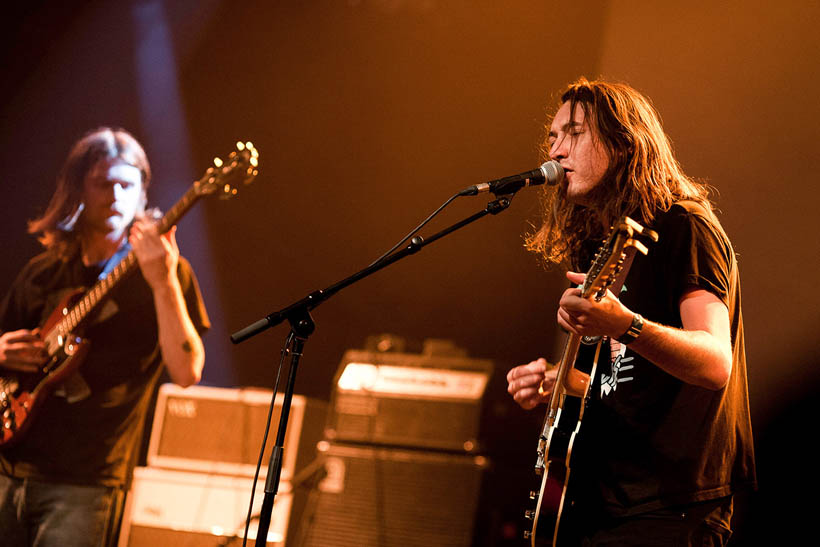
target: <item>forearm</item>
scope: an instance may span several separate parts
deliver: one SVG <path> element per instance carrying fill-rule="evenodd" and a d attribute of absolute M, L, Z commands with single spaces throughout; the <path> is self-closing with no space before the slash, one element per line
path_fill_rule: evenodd
<path fill-rule="evenodd" d="M 729 315 L 726 305 L 714 294 L 698 287 L 692 286 L 686 290 L 679 300 L 679 307 L 682 329 L 675 328 L 644 320 L 644 326 L 638 337 L 628 347 L 670 374 L 685 382 L 714 390 L 720 389 L 726 385 L 732 369 L 732 352 Z M 613 339 L 621 337 L 633 321 L 634 313 L 609 292 L 600 300 L 581 298 L 580 289 L 571 288 L 566 290 L 560 302 L 557 320 L 561 327 L 576 334 L 589 336 L 606 335 Z M 568 271 L 567 278 L 575 284 L 584 281 L 584 275 Z"/>
<path fill-rule="evenodd" d="M 202 370 L 204 363 L 204 349 L 201 339 L 194 326 L 187 311 L 184 298 L 178 280 L 173 276 L 168 283 L 153 289 L 154 301 L 158 323 L 158 335 L 163 361 L 173 382 L 182 386 L 187 386 L 197 383 L 201 377 Z"/>
<path fill-rule="evenodd" d="M 716 390 L 725 386 L 731 372 L 732 364 L 731 347 L 720 338 L 705 330 L 686 330 L 669 327 L 645 320 L 641 335 L 630 344 L 629 348 L 653 363 L 666 372 L 685 382 L 709 389 Z"/>

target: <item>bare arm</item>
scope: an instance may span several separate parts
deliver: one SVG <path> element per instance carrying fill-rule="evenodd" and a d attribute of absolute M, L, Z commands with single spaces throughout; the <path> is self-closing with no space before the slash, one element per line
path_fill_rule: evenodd
<path fill-rule="evenodd" d="M 201 339 L 194 326 L 188 313 L 181 287 L 176 273 L 179 256 L 179 252 L 175 238 L 175 227 L 163 236 L 159 236 L 155 226 L 147 221 L 140 220 L 134 224 L 129 239 L 139 262 L 142 273 L 152 290 L 158 323 L 158 335 L 163 361 L 173 382 L 182 386 L 193 385 L 199 381 L 204 363 L 204 349 Z"/>
<path fill-rule="evenodd" d="M 668 373 L 685 382 L 714 390 L 720 389 L 727 384 L 731 371 L 732 362 L 729 313 L 725 305 L 715 294 L 703 289 L 693 287 L 680 298 L 679 307 L 683 328 L 679 329 L 652 322 L 646 321 L 641 334 L 629 347 Z M 610 292 L 598 303 L 580 298 L 580 289 L 568 289 L 561 300 L 558 315 L 558 322 L 563 328 L 581 335 L 604 335 L 614 338 L 620 337 L 631 324 L 634 313 L 626 307 Z M 568 272 L 567 278 L 575 284 L 583 281 L 583 274 Z"/>

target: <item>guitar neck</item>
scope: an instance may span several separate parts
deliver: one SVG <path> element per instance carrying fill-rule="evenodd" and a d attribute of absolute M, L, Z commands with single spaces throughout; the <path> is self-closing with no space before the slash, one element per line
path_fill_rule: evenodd
<path fill-rule="evenodd" d="M 562 400 L 568 390 L 567 382 L 570 369 L 573 368 L 579 351 L 581 338 L 579 335 L 572 333 L 567 338 L 561 360 L 558 365 L 555 383 L 550 397 L 547 415 L 544 425 L 544 434 L 553 426 L 563 402 Z"/>
<path fill-rule="evenodd" d="M 102 279 L 96 282 L 70 310 L 65 310 L 63 319 L 55 325 L 52 330 L 54 335 L 64 336 L 78 328 L 126 275 L 132 271 L 137 262 L 136 254 L 130 250 L 127 255 Z M 157 223 L 158 233 L 163 234 L 172 228 L 201 196 L 197 193 L 195 186 L 191 186 L 185 194 Z"/>
<path fill-rule="evenodd" d="M 258 152 L 251 142 L 237 142 L 237 151 L 231 152 L 227 163 L 215 158 L 213 167 L 208 168 L 202 177 L 191 185 L 185 193 L 156 224 L 159 233 L 163 234 L 170 230 L 202 195 L 218 194 L 223 198 L 229 198 L 236 194 L 236 183 L 248 184 L 257 176 Z M 130 251 L 112 271 L 100 280 L 69 310 L 64 310 L 62 319 L 44 336 L 48 339 L 59 341 L 78 327 L 119 282 L 127 274 L 132 270 L 137 261 L 134 251 Z"/>

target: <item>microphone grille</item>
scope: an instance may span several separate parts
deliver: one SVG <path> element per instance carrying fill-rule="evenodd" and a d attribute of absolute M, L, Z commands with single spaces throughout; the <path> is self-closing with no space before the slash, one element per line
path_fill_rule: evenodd
<path fill-rule="evenodd" d="M 551 186 L 560 183 L 564 177 L 564 170 L 560 163 L 555 160 L 550 160 L 541 165 L 540 169 L 544 175 L 546 184 Z"/>

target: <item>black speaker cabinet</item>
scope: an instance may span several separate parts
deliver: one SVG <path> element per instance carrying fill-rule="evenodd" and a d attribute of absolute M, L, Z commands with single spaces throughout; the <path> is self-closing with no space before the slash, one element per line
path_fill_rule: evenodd
<path fill-rule="evenodd" d="M 255 472 L 272 395 L 271 390 L 193 386 L 184 388 L 171 384 L 163 384 L 159 390 L 147 457 L 148 467 L 252 477 Z M 321 439 L 327 411 L 327 403 L 294 394 L 292 401 L 284 447 L 281 480 L 288 481 L 305 465 L 314 459 L 316 443 Z M 266 452 L 263 458 L 261 476 L 265 475 L 276 433 L 283 397 L 281 393 L 277 395 Z"/>
<path fill-rule="evenodd" d="M 298 530 L 293 533 L 289 547 L 431 547 L 462 547 L 471 545 L 482 479 L 487 462 L 482 456 L 333 443 L 319 443 L 324 459 L 324 475 L 309 495 Z"/>

